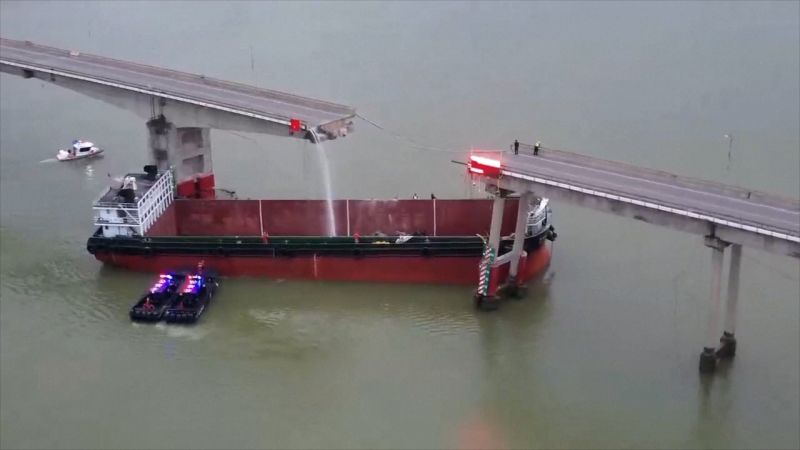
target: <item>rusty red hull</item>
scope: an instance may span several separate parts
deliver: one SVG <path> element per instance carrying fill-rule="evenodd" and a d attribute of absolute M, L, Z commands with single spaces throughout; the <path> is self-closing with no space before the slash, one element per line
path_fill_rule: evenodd
<path fill-rule="evenodd" d="M 119 254 L 111 252 L 99 252 L 94 255 L 98 260 L 112 265 L 138 271 L 157 272 L 182 267 L 192 267 L 200 257 L 205 261 L 207 267 L 212 267 L 222 275 L 261 277 L 284 279 L 303 279 L 337 281 L 448 284 L 473 285 L 477 283 L 480 257 L 426 257 L 422 256 L 382 257 L 303 256 L 267 258 L 208 255 L 155 255 L 151 256 Z M 520 275 L 520 282 L 524 282 L 542 273 L 548 266 L 551 252 L 546 244 L 526 256 Z M 499 276 L 504 277 L 508 270 L 506 266 L 500 268 Z"/>
<path fill-rule="evenodd" d="M 90 250 L 99 261 L 132 270 L 154 272 L 192 266 L 200 259 L 222 275 L 298 279 L 416 283 L 477 284 L 481 251 L 477 235 L 488 236 L 491 214 L 491 200 L 335 200 L 334 205 L 338 239 L 354 243 L 359 236 L 414 234 L 430 237 L 431 241 L 441 241 L 453 237 L 467 237 L 477 242 L 478 249 L 464 253 L 446 243 L 434 250 L 400 255 L 392 251 L 393 245 L 373 246 L 368 253 L 353 249 L 347 254 L 325 254 L 326 244 L 321 244 L 320 251 L 315 250 L 287 255 L 280 249 L 271 249 L 268 244 L 286 237 L 321 236 L 325 234 L 326 202 L 314 200 L 222 200 L 198 199 L 174 201 L 140 242 L 132 244 L 128 240 L 124 251 L 116 241 L 94 237 Z M 520 262 L 519 283 L 543 273 L 550 260 L 550 252 L 542 235 L 526 239 L 527 254 Z M 518 200 L 509 198 L 504 213 L 502 232 L 506 236 L 513 232 Z M 248 240 L 251 249 L 265 241 L 260 255 L 237 254 L 238 246 L 229 242 Z M 507 278 L 508 264 L 497 268 L 495 277 Z M 173 244 L 186 246 L 186 250 L 176 250 Z M 221 247 L 226 239 L 229 247 Z M 258 244 L 251 243 L 256 236 Z"/>

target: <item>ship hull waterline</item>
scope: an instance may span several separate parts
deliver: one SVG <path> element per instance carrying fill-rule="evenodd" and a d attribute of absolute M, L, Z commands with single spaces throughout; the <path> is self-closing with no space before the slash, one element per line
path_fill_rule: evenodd
<path fill-rule="evenodd" d="M 221 275 L 313 280 L 476 285 L 490 225 L 492 202 L 486 199 L 420 200 L 333 200 L 334 219 L 344 235 L 324 236 L 324 219 L 328 205 L 320 200 L 247 200 L 177 199 L 169 205 L 143 236 L 107 236 L 107 226 L 99 227 L 87 243 L 87 250 L 103 263 L 136 271 L 159 272 L 194 266 L 200 258 Z M 550 250 L 546 244 L 553 235 L 551 224 L 544 224 L 525 239 L 516 282 L 523 283 L 544 271 L 550 262 Z M 499 256 L 510 252 L 518 206 L 518 199 L 507 199 L 502 220 Z M 496 280 L 506 280 L 510 264 L 499 264 L 492 271 Z"/>
<path fill-rule="evenodd" d="M 204 260 L 207 267 L 213 267 L 220 275 L 229 276 L 262 277 L 277 279 L 294 279 L 339 281 L 469 285 L 478 283 L 480 256 L 371 256 L 301 255 L 286 257 L 230 256 L 210 254 L 193 254 L 135 255 L 105 250 L 95 252 L 95 259 L 109 265 L 141 272 L 161 272 L 194 265 L 200 259 Z M 542 274 L 549 266 L 551 255 L 550 246 L 543 244 L 527 254 L 523 261 L 518 279 L 519 283 L 524 283 Z M 498 267 L 500 277 L 508 270 L 508 265 Z"/>

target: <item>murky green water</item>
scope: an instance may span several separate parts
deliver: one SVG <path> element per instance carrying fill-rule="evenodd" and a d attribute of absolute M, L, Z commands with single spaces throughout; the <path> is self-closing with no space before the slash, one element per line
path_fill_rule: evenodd
<path fill-rule="evenodd" d="M 0 90 L 0 445 L 4 448 L 437 448 L 511 447 L 520 448 L 800 448 L 800 268 L 798 261 L 744 249 L 738 356 L 705 383 L 696 372 L 706 318 L 710 256 L 697 237 L 556 204 L 558 235 L 552 268 L 522 302 L 506 303 L 498 313 L 481 314 L 471 308 L 469 288 L 227 279 L 209 313 L 195 327 L 137 326 L 127 320 L 127 308 L 152 277 L 101 267 L 83 248 L 91 227 L 91 202 L 112 175 L 143 165 L 146 131 L 143 121 L 129 113 L 58 87 L 1 75 Z M 355 105 L 362 114 L 422 143 L 448 149 L 504 148 L 515 138 L 800 197 L 798 3 L 365 3 L 136 3 L 1 2 L 0 35 L 242 81 Z M 360 122 L 354 135 L 326 144 L 337 197 L 407 197 L 435 192 L 440 198 L 481 195 L 464 182 L 463 169 L 448 162 L 459 154 L 418 151 Z M 242 197 L 322 197 L 312 146 L 304 142 L 212 132 L 217 184 L 237 190 Z M 93 139 L 108 149 L 106 158 L 73 164 L 39 163 L 75 137 Z M 734 135 L 731 162 L 725 133 Z"/>

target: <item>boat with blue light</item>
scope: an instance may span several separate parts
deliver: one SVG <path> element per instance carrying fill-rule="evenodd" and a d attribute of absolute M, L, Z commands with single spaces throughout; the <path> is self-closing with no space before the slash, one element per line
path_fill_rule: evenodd
<path fill-rule="evenodd" d="M 165 312 L 177 299 L 179 294 L 178 289 L 184 281 L 185 276 L 180 274 L 172 273 L 168 274 L 160 274 L 147 293 L 143 295 L 137 303 L 132 306 L 129 313 L 131 320 L 145 322 L 156 322 L 162 319 Z"/>
<path fill-rule="evenodd" d="M 164 313 L 164 318 L 167 323 L 194 323 L 200 318 L 207 308 L 213 297 L 219 285 L 216 276 L 207 273 L 202 269 L 202 262 L 195 273 L 186 276 L 178 291 L 177 297 L 170 307 L 168 307 Z"/>

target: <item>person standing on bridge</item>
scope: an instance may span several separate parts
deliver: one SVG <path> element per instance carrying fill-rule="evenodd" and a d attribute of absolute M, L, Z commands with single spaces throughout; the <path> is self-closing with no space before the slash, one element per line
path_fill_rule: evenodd
<path fill-rule="evenodd" d="M 533 153 L 535 156 L 538 155 L 539 151 L 541 147 L 541 142 L 539 141 L 538 140 L 534 146 L 534 153 Z"/>
<path fill-rule="evenodd" d="M 515 139 L 514 144 L 514 154 L 517 155 L 518 155 L 519 147 L 519 141 Z"/>

